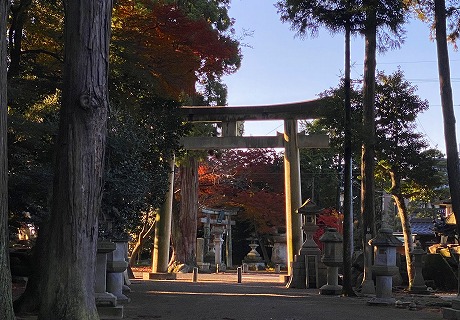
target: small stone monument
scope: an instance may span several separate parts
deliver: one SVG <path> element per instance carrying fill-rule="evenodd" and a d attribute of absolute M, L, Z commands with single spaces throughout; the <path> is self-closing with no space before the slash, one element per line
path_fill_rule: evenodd
<path fill-rule="evenodd" d="M 325 295 L 338 295 L 342 293 L 342 286 L 338 284 L 338 267 L 342 265 L 343 261 L 343 252 L 342 248 L 343 238 L 341 234 L 337 232 L 337 229 L 333 228 L 328 228 L 325 233 L 321 236 L 319 240 L 324 244 L 324 251 L 321 260 L 327 267 L 327 284 L 322 286 L 320 289 L 320 294 Z"/>
<path fill-rule="evenodd" d="M 273 242 L 272 254 L 271 258 L 271 262 L 281 267 L 286 267 L 287 263 L 287 250 L 286 235 L 285 233 L 283 234 L 276 234 L 272 236 Z"/>
<path fill-rule="evenodd" d="M 246 264 L 248 269 L 257 270 L 260 268 L 265 268 L 265 263 L 261 260 L 263 260 L 259 253 L 256 250 L 259 245 L 255 243 L 256 239 L 255 237 L 252 237 L 248 239 L 252 242 L 248 245 L 251 249 L 249 253 L 244 257 L 243 262 L 245 264 Z"/>
<path fill-rule="evenodd" d="M 422 272 L 423 264 L 423 259 L 426 253 L 422 248 L 420 243 L 421 242 L 417 241 L 413 250 L 412 253 L 414 257 L 414 263 L 415 273 L 412 285 L 408 288 L 411 293 L 424 294 L 429 294 L 429 292 L 425 283 Z"/>
<path fill-rule="evenodd" d="M 387 305 L 394 304 L 396 300 L 392 296 L 392 277 L 399 272 L 399 268 L 396 265 L 396 248 L 400 247 L 404 244 L 392 234 L 392 230 L 389 228 L 381 228 L 376 237 L 370 240 L 370 244 L 374 247 L 374 264 L 371 269 L 376 277 L 376 297 L 368 301 L 368 304 L 373 305 Z"/>

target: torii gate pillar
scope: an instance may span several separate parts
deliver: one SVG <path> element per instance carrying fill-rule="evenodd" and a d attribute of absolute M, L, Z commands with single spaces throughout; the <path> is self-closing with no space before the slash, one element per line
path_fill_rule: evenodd
<path fill-rule="evenodd" d="M 157 214 L 156 219 L 154 243 L 152 258 L 152 273 L 164 273 L 168 271 L 169 257 L 170 244 L 172 213 L 174 178 L 174 155 L 170 161 L 171 169 L 168 177 L 169 185 L 169 189 L 165 196 L 165 201 Z"/>
<path fill-rule="evenodd" d="M 298 253 L 302 246 L 301 215 L 297 214 L 296 211 L 301 205 L 301 191 L 300 168 L 299 150 L 297 140 L 297 120 L 284 120 L 284 138 L 285 150 L 284 157 L 285 185 L 286 225 L 288 269 L 288 274 L 292 274 L 292 269 L 291 262 L 294 261 L 294 256 Z"/>

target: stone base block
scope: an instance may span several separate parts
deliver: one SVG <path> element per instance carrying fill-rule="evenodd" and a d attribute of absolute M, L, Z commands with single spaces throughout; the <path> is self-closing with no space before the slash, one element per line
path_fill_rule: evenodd
<path fill-rule="evenodd" d="M 427 286 L 425 285 L 421 286 L 412 286 L 409 290 L 410 293 L 415 294 L 419 294 L 428 295 L 431 293 L 427 290 Z"/>
<path fill-rule="evenodd" d="M 200 262 L 202 263 L 197 263 L 197 265 L 199 269 L 200 270 L 204 272 L 209 272 L 210 270 L 210 263 Z"/>
<path fill-rule="evenodd" d="M 290 276 L 288 275 L 281 275 L 279 276 L 280 282 L 281 282 L 285 284 L 285 285 L 289 282 L 290 278 Z"/>
<path fill-rule="evenodd" d="M 117 297 L 111 293 L 105 292 L 103 293 L 95 293 L 95 297 L 96 303 L 97 306 L 106 307 L 112 307 L 116 306 L 117 302 Z"/>
<path fill-rule="evenodd" d="M 128 303 L 132 300 L 130 298 L 125 295 L 121 293 L 122 294 L 118 293 L 120 294 L 115 294 L 115 295 L 117 299 L 117 304 L 123 304 Z"/>
<path fill-rule="evenodd" d="M 454 320 L 460 320 L 460 311 L 459 309 L 449 308 L 443 308 L 442 313 L 443 311 L 443 319 Z"/>
<path fill-rule="evenodd" d="M 114 307 L 97 307 L 98 314 L 100 319 L 122 319 L 123 317 L 123 306 L 116 306 Z"/>
<path fill-rule="evenodd" d="M 362 282 L 361 293 L 364 294 L 375 294 L 375 285 L 373 280 L 365 280 Z"/>
<path fill-rule="evenodd" d="M 369 305 L 382 306 L 395 305 L 396 299 L 389 297 L 391 298 L 379 298 L 375 297 L 377 298 L 373 298 L 366 303 Z"/>
<path fill-rule="evenodd" d="M 143 275 L 143 280 L 176 280 L 176 274 L 174 273 L 152 273 L 144 272 Z"/>
<path fill-rule="evenodd" d="M 323 285 L 320 289 L 320 294 L 323 295 L 340 295 L 342 292 L 342 286 L 338 285 Z"/>

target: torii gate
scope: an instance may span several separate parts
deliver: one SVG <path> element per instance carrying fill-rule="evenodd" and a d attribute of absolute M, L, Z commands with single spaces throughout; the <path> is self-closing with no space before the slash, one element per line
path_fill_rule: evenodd
<path fill-rule="evenodd" d="M 303 240 L 301 225 L 301 216 L 295 212 L 302 204 L 301 194 L 300 173 L 299 148 L 328 148 L 330 139 L 325 135 L 306 135 L 297 133 L 298 129 L 297 120 L 317 119 L 325 116 L 329 99 L 318 99 L 314 100 L 292 103 L 260 106 L 250 106 L 232 107 L 228 106 L 182 107 L 180 112 L 184 121 L 193 122 L 205 122 L 222 123 L 222 137 L 184 137 L 181 142 L 186 150 L 194 150 L 253 148 L 284 148 L 285 194 L 286 210 L 286 228 L 288 271 L 291 275 L 291 263 L 302 246 Z M 237 122 L 248 120 L 284 120 L 284 135 L 259 137 L 247 137 L 237 136 Z M 169 240 L 170 230 L 163 230 L 157 233 L 162 236 L 155 239 L 153 268 L 152 272 L 166 272 L 169 252 Z M 162 209 L 160 220 L 166 221 L 165 228 L 170 228 L 170 220 L 171 214 Z M 171 184 L 170 191 L 174 189 Z"/>

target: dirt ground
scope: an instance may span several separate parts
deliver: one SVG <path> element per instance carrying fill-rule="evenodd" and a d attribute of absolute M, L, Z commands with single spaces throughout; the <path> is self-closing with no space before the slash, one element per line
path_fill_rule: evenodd
<path fill-rule="evenodd" d="M 442 308 L 451 306 L 451 300 L 456 296 L 452 293 L 439 292 L 428 295 L 411 295 L 402 289 L 395 289 L 394 296 L 396 300 L 401 301 L 400 308 L 394 306 L 370 306 L 367 302 L 373 297 L 369 296 L 348 297 L 320 295 L 318 289 L 287 289 L 278 274 L 243 274 L 242 282 L 238 284 L 236 274 L 229 273 L 217 274 L 199 274 L 197 282 L 192 282 L 192 274 L 179 274 L 176 280 L 143 280 L 140 273 L 136 273 L 137 278 L 131 281 L 130 290 L 126 295 L 130 298 L 130 302 L 123 305 L 124 319 L 131 320 L 147 319 L 180 320 L 297 320 L 305 319 L 312 320 L 334 319 L 349 320 L 355 319 L 378 320 L 397 320 L 425 320 L 442 319 Z M 18 296 L 23 289 L 23 283 L 16 283 L 13 287 L 14 296 Z M 17 320 L 35 320 L 37 316 L 29 315 L 18 315 Z"/>

